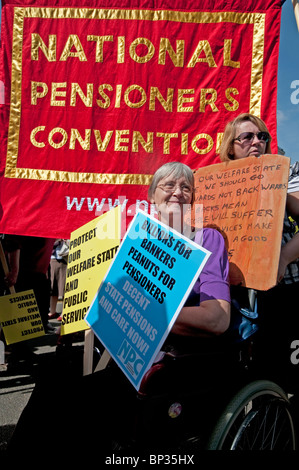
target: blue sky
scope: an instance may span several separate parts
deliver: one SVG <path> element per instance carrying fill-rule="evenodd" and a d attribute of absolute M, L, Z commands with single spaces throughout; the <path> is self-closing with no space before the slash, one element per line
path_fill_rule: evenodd
<path fill-rule="evenodd" d="M 278 144 L 285 152 L 286 156 L 291 157 L 291 164 L 299 159 L 299 52 L 299 34 L 293 10 L 292 0 L 286 0 L 282 8 L 281 25 L 280 44 L 278 74 L 277 99 L 277 128 Z M 0 11 L 0 20 L 1 18 L 1 9 Z"/>
<path fill-rule="evenodd" d="M 282 8 L 279 60 L 278 75 L 277 98 L 277 128 L 278 144 L 285 152 L 286 156 L 291 157 L 291 164 L 299 160 L 299 34 L 294 14 L 291 0 L 286 0 Z M 292 83 L 295 88 L 292 88 Z"/>

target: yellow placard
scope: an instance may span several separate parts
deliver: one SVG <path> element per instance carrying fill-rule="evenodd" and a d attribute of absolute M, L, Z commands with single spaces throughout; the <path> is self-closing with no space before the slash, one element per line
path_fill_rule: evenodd
<path fill-rule="evenodd" d="M 6 342 L 8 345 L 41 336 L 45 334 L 39 310 L 33 290 L 26 291 L 0 297 L 0 319 L 1 327 L 3 330 Z"/>
<path fill-rule="evenodd" d="M 89 328 L 84 318 L 107 270 L 116 253 L 120 243 L 121 223 L 121 207 L 118 206 L 113 209 L 72 232 L 70 239 L 70 248 L 68 257 L 68 261 L 62 317 L 61 330 L 62 335 L 88 329 Z"/>

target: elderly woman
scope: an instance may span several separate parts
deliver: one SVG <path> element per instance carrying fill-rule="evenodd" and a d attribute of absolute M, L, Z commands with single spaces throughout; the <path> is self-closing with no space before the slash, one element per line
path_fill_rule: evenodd
<path fill-rule="evenodd" d="M 267 357 L 265 370 L 275 379 L 277 371 L 284 371 L 287 376 L 287 383 L 292 375 L 297 378 L 298 373 L 290 359 L 292 351 L 291 346 L 292 341 L 298 339 L 299 321 L 296 309 L 299 284 L 299 236 L 294 227 L 294 221 L 299 220 L 299 165 L 297 161 L 290 169 L 288 190 L 283 228 L 281 251 L 277 277 L 278 285 L 266 292 L 258 292 L 258 307 L 261 323 L 261 347 L 259 360 Z M 264 154 L 271 154 L 271 137 L 266 125 L 260 118 L 244 112 L 226 125 L 220 150 L 220 157 L 222 161 L 236 160 L 252 156 L 259 157 Z M 299 378 L 297 382 L 299 387 Z M 278 365 L 282 365 L 281 369 Z"/>
<path fill-rule="evenodd" d="M 139 409 L 135 390 L 123 373 L 113 361 L 104 370 L 82 377 L 76 372 L 74 377 L 69 371 L 69 357 L 65 369 L 60 361 L 53 374 L 48 373 L 42 382 L 38 383 L 27 405 L 22 414 L 9 447 L 12 452 L 26 449 L 33 440 L 39 449 L 47 450 L 49 441 L 57 434 L 63 437 L 63 445 L 73 445 L 80 432 L 80 446 L 96 446 L 98 452 L 108 455 L 111 450 L 111 439 L 119 439 L 130 438 L 130 426 L 134 426 L 135 416 Z M 203 239 L 203 246 L 212 252 L 174 326 L 169 338 L 162 350 L 183 350 L 194 351 L 194 347 L 203 343 L 212 346 L 220 341 L 230 322 L 230 297 L 228 281 L 228 260 L 223 238 L 220 233 L 212 229 L 203 229 L 203 233 L 191 232 L 195 242 Z M 190 168 L 180 163 L 168 163 L 157 170 L 153 178 L 149 191 L 149 199 L 156 207 L 159 219 L 168 225 L 182 232 L 185 228 L 183 218 L 184 206 L 192 204 L 194 192 L 194 177 Z M 178 370 L 174 373 L 166 367 L 163 383 L 172 391 L 172 380 L 187 387 Z M 57 420 L 57 405 L 53 400 L 53 396 L 64 396 L 62 418 Z M 216 368 L 210 368 L 205 357 L 202 367 L 207 368 L 211 381 L 220 375 L 215 373 Z M 48 410 L 47 414 L 40 413 L 40 405 L 47 401 Z M 191 374 L 197 384 L 200 364 L 197 363 L 196 374 Z M 153 438 L 159 431 L 156 427 L 151 433 Z M 219 359 L 216 366 L 222 370 Z M 159 381 L 158 390 L 163 386 Z M 178 338 L 184 340 L 176 342 Z"/>
<path fill-rule="evenodd" d="M 172 162 L 164 165 L 157 170 L 153 177 L 148 193 L 148 197 L 151 203 L 155 204 L 159 220 L 182 233 L 188 232 L 195 241 L 201 245 L 212 253 L 193 289 L 186 304 L 181 311 L 172 329 L 172 333 L 186 336 L 219 335 L 227 330 L 230 320 L 230 299 L 228 279 L 228 260 L 223 237 L 217 230 L 206 228 L 197 232 L 191 230 L 184 225 L 184 215 L 188 206 L 194 201 L 194 178 L 192 170 L 187 166 L 179 162 Z"/>

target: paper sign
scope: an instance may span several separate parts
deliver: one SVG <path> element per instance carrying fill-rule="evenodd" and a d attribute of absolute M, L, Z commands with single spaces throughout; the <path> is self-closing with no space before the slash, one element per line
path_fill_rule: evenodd
<path fill-rule="evenodd" d="M 0 319 L 1 327 L 3 330 L 6 342 L 8 345 L 41 336 L 45 334 L 39 310 L 33 290 L 26 291 L 0 297 Z"/>
<path fill-rule="evenodd" d="M 133 220 L 99 290 L 96 295 L 87 315 L 86 320 L 110 354 L 137 390 L 145 373 L 149 369 L 173 325 L 191 290 L 209 256 L 210 252 L 140 210 Z"/>
<path fill-rule="evenodd" d="M 121 210 L 119 205 L 117 207 L 72 232 L 71 236 L 66 279 L 61 328 L 61 335 L 84 330 L 88 328 L 84 318 L 99 286 L 110 264 L 118 249 L 120 241 L 120 224 Z"/>
<path fill-rule="evenodd" d="M 217 228 L 225 238 L 230 262 L 230 282 L 235 285 L 240 284 L 249 288 L 261 290 L 267 290 L 276 284 L 278 265 L 281 245 L 283 222 L 285 210 L 289 171 L 289 158 L 277 155 L 265 155 L 260 158 L 253 157 L 209 166 L 198 170 L 195 174 L 196 193 L 195 198 L 195 206 L 203 204 L 203 220 L 199 221 L 203 226 Z"/>

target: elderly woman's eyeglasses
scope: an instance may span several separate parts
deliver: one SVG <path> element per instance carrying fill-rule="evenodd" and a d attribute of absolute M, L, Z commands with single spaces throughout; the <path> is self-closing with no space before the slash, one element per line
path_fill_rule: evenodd
<path fill-rule="evenodd" d="M 256 135 L 259 141 L 267 142 L 270 140 L 270 136 L 268 132 L 262 131 L 261 131 L 257 133 L 249 132 L 244 132 L 240 134 L 237 138 L 233 139 L 233 142 L 237 140 L 238 141 L 241 143 L 251 143 Z"/>
<path fill-rule="evenodd" d="M 170 194 L 175 192 L 178 187 L 184 195 L 191 195 L 193 190 L 193 188 L 189 185 L 185 183 L 181 184 L 177 184 L 176 182 L 169 181 L 171 182 L 165 182 L 167 183 L 157 185 L 158 188 L 162 189 L 165 193 L 169 193 Z"/>

